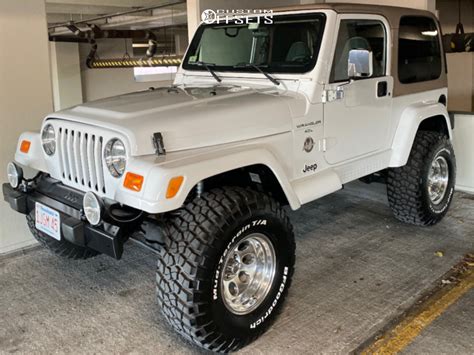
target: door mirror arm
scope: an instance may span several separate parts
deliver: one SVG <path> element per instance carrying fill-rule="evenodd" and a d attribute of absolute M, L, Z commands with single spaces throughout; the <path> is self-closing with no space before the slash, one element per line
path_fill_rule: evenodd
<path fill-rule="evenodd" d="M 337 88 L 341 88 L 341 89 L 353 83 L 355 80 L 354 78 L 350 78 L 350 79 L 346 81 L 340 82 L 337 83 Z"/>

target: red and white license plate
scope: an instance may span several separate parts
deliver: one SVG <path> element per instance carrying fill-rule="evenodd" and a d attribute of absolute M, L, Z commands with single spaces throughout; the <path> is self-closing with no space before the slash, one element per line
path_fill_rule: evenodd
<path fill-rule="evenodd" d="M 60 221 L 60 216 L 58 212 L 40 203 L 36 202 L 35 209 L 35 221 L 36 229 L 54 238 L 54 239 L 61 240 Z"/>

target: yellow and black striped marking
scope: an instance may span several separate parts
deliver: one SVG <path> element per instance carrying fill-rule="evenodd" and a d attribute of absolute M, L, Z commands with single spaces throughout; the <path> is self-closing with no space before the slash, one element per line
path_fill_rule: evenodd
<path fill-rule="evenodd" d="M 365 346 L 355 351 L 355 353 L 364 355 L 379 354 L 397 354 L 410 344 L 421 332 L 458 300 L 470 290 L 474 288 L 474 254 L 469 254 L 463 261 L 454 267 L 442 280 L 448 280 L 448 283 L 440 283 L 437 287 L 428 294 L 423 297 L 396 322 L 390 327 L 377 336 Z"/>
<path fill-rule="evenodd" d="M 154 57 L 149 59 L 137 58 L 123 58 L 101 59 L 94 59 L 87 65 L 91 68 L 122 68 L 145 67 L 170 66 L 177 66 L 181 64 L 182 58 L 180 57 Z"/>

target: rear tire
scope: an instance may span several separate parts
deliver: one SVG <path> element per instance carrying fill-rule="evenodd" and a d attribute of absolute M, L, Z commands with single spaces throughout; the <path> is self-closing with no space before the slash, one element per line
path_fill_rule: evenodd
<path fill-rule="evenodd" d="M 35 215 L 34 210 L 26 216 L 28 226 L 33 236 L 39 243 L 50 251 L 54 254 L 65 258 L 77 260 L 82 260 L 90 258 L 100 254 L 100 253 L 89 248 L 85 247 L 77 246 L 64 239 L 60 241 L 46 235 L 40 231 L 36 229 L 35 224 Z"/>
<path fill-rule="evenodd" d="M 178 216 L 169 221 L 164 246 L 160 252 L 157 270 L 157 298 L 162 313 L 172 327 L 188 341 L 205 349 L 220 352 L 236 351 L 256 339 L 268 329 L 280 311 L 290 285 L 294 268 L 295 250 L 293 230 L 288 218 L 279 204 L 268 196 L 249 189 L 231 187 L 215 189 L 206 192 L 186 205 Z M 254 273 L 241 270 L 248 270 L 249 265 L 256 270 L 268 270 Z M 256 269 L 260 265 L 264 265 L 263 269 Z"/>
<path fill-rule="evenodd" d="M 456 162 L 453 148 L 448 138 L 440 133 L 428 131 L 418 131 L 407 163 L 404 167 L 388 169 L 387 192 L 390 206 L 396 218 L 403 222 L 421 226 L 429 226 L 438 223 L 446 214 L 452 201 L 456 178 Z"/>

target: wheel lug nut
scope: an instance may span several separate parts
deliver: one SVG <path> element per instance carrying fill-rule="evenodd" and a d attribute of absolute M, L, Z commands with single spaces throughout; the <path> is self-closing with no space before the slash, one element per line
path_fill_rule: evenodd
<path fill-rule="evenodd" d="M 249 276 L 246 272 L 242 271 L 241 273 L 240 271 L 238 278 L 239 276 L 239 280 L 243 283 L 247 283 L 249 280 Z"/>
<path fill-rule="evenodd" d="M 247 254 L 243 257 L 242 261 L 244 264 L 249 265 L 253 263 L 255 259 L 253 255 L 251 254 Z"/>
<path fill-rule="evenodd" d="M 239 290 L 237 285 L 233 282 L 232 281 L 229 285 L 229 291 L 231 295 L 235 297 L 236 296 L 239 294 Z"/>

